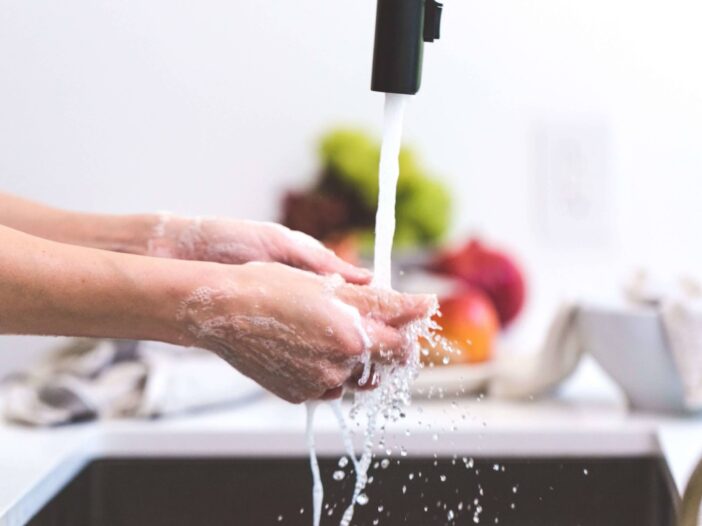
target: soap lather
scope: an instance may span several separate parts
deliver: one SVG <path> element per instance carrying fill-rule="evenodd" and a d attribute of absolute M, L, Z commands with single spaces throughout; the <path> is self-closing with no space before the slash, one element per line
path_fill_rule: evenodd
<path fill-rule="evenodd" d="M 443 5 L 435 0 L 378 0 L 377 9 L 374 52 L 371 89 L 378 92 L 414 95 L 419 91 L 421 84 L 424 42 L 432 42 L 440 37 L 441 18 Z"/>

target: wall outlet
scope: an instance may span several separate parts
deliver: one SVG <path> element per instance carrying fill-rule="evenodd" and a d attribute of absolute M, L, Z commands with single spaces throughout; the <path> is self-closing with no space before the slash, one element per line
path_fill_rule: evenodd
<path fill-rule="evenodd" d="M 534 163 L 536 183 L 535 202 L 539 233 L 550 246 L 586 246 L 592 248 L 604 247 L 610 244 L 614 233 L 613 222 L 613 185 L 611 179 L 609 152 L 610 142 L 608 129 L 604 124 L 567 122 L 541 124 L 535 127 L 535 159 Z"/>

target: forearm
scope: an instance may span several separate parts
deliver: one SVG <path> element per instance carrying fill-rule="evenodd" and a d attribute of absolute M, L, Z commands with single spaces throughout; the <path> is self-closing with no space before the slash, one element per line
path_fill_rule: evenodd
<path fill-rule="evenodd" d="M 86 247 L 136 254 L 146 254 L 149 248 L 149 243 L 160 220 L 156 214 L 127 215 L 121 216 L 115 215 L 83 213 L 66 211 L 0 192 L 0 224 L 22 232 L 49 240 Z"/>
<path fill-rule="evenodd" d="M 188 279 L 198 270 L 190 267 L 192 263 L 157 259 L 109 252 L 51 242 L 0 226 L 0 334 L 36 334 L 158 340 L 179 343 L 182 338 L 177 322 L 177 308 L 189 289 Z"/>

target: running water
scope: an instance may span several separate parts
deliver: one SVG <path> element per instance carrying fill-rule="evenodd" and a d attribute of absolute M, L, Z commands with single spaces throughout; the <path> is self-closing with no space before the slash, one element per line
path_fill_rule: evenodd
<path fill-rule="evenodd" d="M 307 445 L 309 450 L 310 460 L 310 465 L 313 478 L 313 526 L 320 526 L 323 498 L 324 493 L 316 451 L 314 433 L 314 418 L 315 412 L 320 402 L 307 402 L 306 407 L 307 414 L 306 425 L 306 433 Z"/>
<path fill-rule="evenodd" d="M 368 472 L 373 456 L 373 448 L 383 440 L 384 421 L 394 421 L 401 417 L 403 408 L 410 403 L 410 386 L 420 366 L 420 339 L 434 346 L 435 336 L 433 331 L 436 327 L 430 319 L 439 306 L 435 305 L 424 319 L 411 324 L 404 329 L 406 340 L 410 348 L 408 364 L 400 367 L 374 365 L 374 380 L 378 380 L 378 388 L 368 391 L 356 391 L 351 417 L 359 420 L 365 435 L 360 459 L 355 456 L 351 432 L 344 417 L 340 401 L 332 402 L 332 408 L 339 423 L 345 449 L 354 465 L 356 477 L 352 498 L 342 517 L 340 526 L 350 526 L 356 504 L 365 505 L 369 501 L 364 491 L 368 482 Z M 404 113 L 408 95 L 386 94 L 383 137 L 379 169 L 379 195 L 376 225 L 373 286 L 382 289 L 391 289 L 391 256 L 396 223 L 395 212 L 397 184 L 400 173 L 399 163 Z M 321 514 L 323 494 L 314 444 L 313 431 L 314 405 L 308 405 L 307 432 L 311 466 L 314 480 L 314 525 L 318 526 Z M 364 371 L 360 382 L 363 386 L 371 377 L 370 352 L 365 352 L 364 357 Z"/>
<path fill-rule="evenodd" d="M 410 403 L 410 385 L 419 367 L 419 341 L 421 337 L 433 343 L 431 316 L 432 312 L 427 318 L 408 326 L 405 330 L 410 349 L 410 359 L 405 367 L 375 366 L 379 386 L 372 391 L 356 391 L 352 415 L 354 419 L 360 416 L 365 427 L 362 455 L 355 463 L 356 481 L 351 501 L 341 520 L 341 526 L 350 526 L 356 504 L 365 505 L 369 501 L 364 491 L 368 482 L 368 472 L 373 456 L 373 449 L 378 440 L 378 432 L 384 430 L 384 425 L 379 425 L 379 419 L 394 421 L 402 415 L 402 408 Z M 395 214 L 397 185 L 400 172 L 399 161 L 404 113 L 408 95 L 386 94 L 383 137 L 379 169 L 379 195 L 376 225 L 373 287 L 391 290 L 391 256 L 396 223 Z M 342 426 L 345 444 L 351 442 L 350 431 Z M 366 362 L 364 369 L 369 372 L 370 366 Z"/>
<path fill-rule="evenodd" d="M 374 275 L 373 286 L 386 289 L 391 289 L 391 256 L 396 224 L 395 213 L 397 185 L 400 172 L 399 157 L 401 146 L 404 115 L 408 95 L 386 94 L 384 117 L 384 126 L 379 169 L 379 196 L 376 217 L 376 226 L 374 256 Z"/>

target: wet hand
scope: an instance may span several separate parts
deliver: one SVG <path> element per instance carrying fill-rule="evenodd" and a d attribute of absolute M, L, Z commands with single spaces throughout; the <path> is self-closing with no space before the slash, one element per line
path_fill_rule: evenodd
<path fill-rule="evenodd" d="M 303 233 L 295 231 L 274 223 L 218 218 L 198 218 L 194 219 L 163 215 L 155 228 L 146 253 L 153 256 L 216 262 L 228 264 L 240 264 L 250 262 L 277 262 L 323 275 L 340 274 L 348 283 L 365 284 L 370 282 L 371 274 L 368 270 L 354 266 L 341 259 L 315 239 Z"/>
<path fill-rule="evenodd" d="M 223 266 L 210 276 L 208 285 L 196 289 L 185 301 L 177 319 L 186 334 L 184 343 L 212 350 L 240 371 L 283 399 L 296 403 L 308 400 L 339 396 L 343 385 L 354 384 L 366 357 L 374 364 L 400 364 L 406 360 L 409 347 L 401 330 L 410 322 L 425 317 L 436 300 L 431 296 L 408 295 L 345 283 L 340 277 L 325 277 L 273 263 Z"/>

